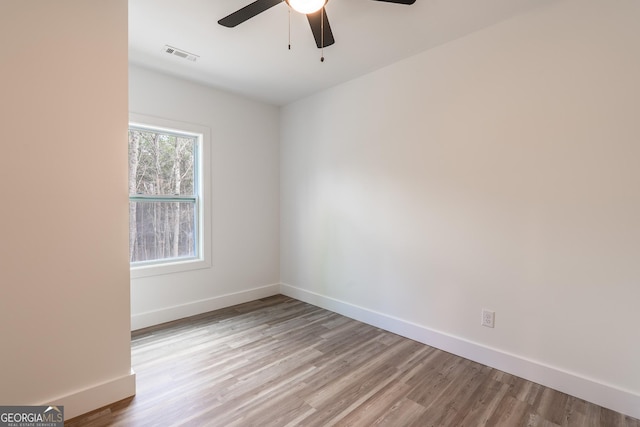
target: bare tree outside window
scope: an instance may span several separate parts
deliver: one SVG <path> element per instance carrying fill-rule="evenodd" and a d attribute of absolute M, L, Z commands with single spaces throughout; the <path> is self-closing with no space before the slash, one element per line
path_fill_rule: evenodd
<path fill-rule="evenodd" d="M 198 194 L 196 177 L 198 144 L 198 138 L 192 135 L 135 127 L 129 127 L 129 169 L 130 225 L 129 229 L 130 243 L 130 262 L 135 263 L 172 260 L 197 257 Z"/>

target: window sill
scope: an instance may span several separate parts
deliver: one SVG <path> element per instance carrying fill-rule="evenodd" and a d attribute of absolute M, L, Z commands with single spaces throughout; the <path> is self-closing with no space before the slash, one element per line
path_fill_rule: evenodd
<path fill-rule="evenodd" d="M 143 265 L 131 266 L 130 271 L 130 278 L 133 279 L 170 274 L 179 273 L 202 269 L 210 268 L 211 264 L 207 260 L 199 259 L 189 259 L 187 260 L 183 260 L 164 263 L 159 263 L 147 265 Z"/>

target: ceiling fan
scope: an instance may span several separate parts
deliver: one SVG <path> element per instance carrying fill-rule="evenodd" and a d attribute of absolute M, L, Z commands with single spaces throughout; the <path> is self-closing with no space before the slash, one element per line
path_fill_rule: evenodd
<path fill-rule="evenodd" d="M 231 28 L 236 26 L 265 11 L 283 2 L 287 3 L 290 7 L 299 12 L 306 15 L 318 48 L 322 48 L 334 44 L 335 42 L 325 10 L 325 6 L 328 0 L 257 0 L 223 18 L 218 21 L 220 25 Z M 416 0 L 374 0 L 384 2 L 408 5 L 414 4 Z"/>

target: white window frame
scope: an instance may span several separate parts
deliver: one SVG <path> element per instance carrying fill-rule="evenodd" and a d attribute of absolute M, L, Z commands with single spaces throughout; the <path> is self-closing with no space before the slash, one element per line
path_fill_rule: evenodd
<path fill-rule="evenodd" d="M 211 168 L 210 139 L 211 133 L 208 127 L 191 123 L 183 122 L 135 113 L 129 113 L 129 127 L 145 128 L 162 132 L 185 134 L 198 138 L 199 155 L 195 157 L 200 161 L 196 171 L 197 188 L 199 201 L 196 205 L 198 210 L 198 222 L 197 226 L 198 234 L 197 248 L 198 256 L 193 258 L 170 260 L 161 260 L 156 263 L 151 263 L 130 264 L 130 275 L 132 279 L 183 272 L 211 267 L 211 213 L 210 172 Z"/>

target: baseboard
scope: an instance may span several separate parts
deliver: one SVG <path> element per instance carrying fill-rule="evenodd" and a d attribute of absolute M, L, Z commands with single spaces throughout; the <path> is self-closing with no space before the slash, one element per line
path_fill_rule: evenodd
<path fill-rule="evenodd" d="M 93 386 L 76 392 L 40 403 L 40 405 L 60 405 L 64 406 L 64 415 L 67 420 L 132 396 L 136 394 L 135 374 L 132 369 L 129 374 L 104 383 Z"/>
<path fill-rule="evenodd" d="M 258 299 L 279 294 L 279 284 L 273 284 L 248 290 L 219 296 L 168 307 L 162 309 L 131 315 L 131 330 L 135 330 L 207 312 L 234 305 L 252 301 Z"/>
<path fill-rule="evenodd" d="M 440 349 L 517 376 L 630 416 L 640 419 L 640 395 L 569 372 L 474 342 L 438 331 L 401 319 L 286 284 L 281 284 L 279 293 L 331 311 Z"/>

